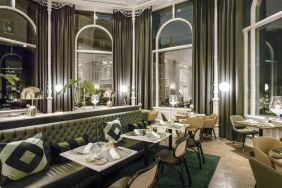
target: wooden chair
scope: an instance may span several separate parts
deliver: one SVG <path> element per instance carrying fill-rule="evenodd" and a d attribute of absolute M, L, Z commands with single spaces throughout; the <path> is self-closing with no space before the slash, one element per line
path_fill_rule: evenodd
<path fill-rule="evenodd" d="M 111 185 L 109 188 L 149 188 L 153 186 L 155 182 L 157 173 L 158 171 L 159 160 L 158 158 L 155 162 L 148 167 L 138 172 L 132 177 L 124 177 L 120 179 Z"/>
<path fill-rule="evenodd" d="M 185 158 L 187 141 L 187 137 L 185 137 L 178 140 L 175 149 L 171 150 L 166 150 L 168 149 L 162 150 L 157 154 L 158 159 L 159 157 L 160 159 L 161 174 L 163 174 L 164 166 L 180 166 L 180 172 L 177 171 L 180 177 L 182 185 L 183 188 L 184 186 L 183 167 L 185 166 L 189 181 L 190 187 L 192 183 L 190 174 L 187 163 L 186 164 Z"/>
<path fill-rule="evenodd" d="M 188 139 L 187 146 L 187 148 L 191 149 L 197 153 L 198 160 L 199 162 L 200 168 L 202 168 L 202 162 L 203 160 L 203 164 L 205 164 L 205 160 L 203 151 L 201 143 L 201 130 L 203 129 L 199 128 L 191 134 L 190 135 Z M 196 150 L 195 148 L 197 148 L 197 152 Z M 202 159 L 201 158 L 202 156 Z"/>

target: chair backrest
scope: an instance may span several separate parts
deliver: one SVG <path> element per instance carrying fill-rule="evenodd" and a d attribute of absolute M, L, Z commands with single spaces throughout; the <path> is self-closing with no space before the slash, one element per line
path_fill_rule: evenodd
<path fill-rule="evenodd" d="M 158 110 L 154 110 L 150 112 L 148 116 L 148 121 L 155 121 L 159 112 Z"/>
<path fill-rule="evenodd" d="M 177 158 L 179 158 L 183 156 L 183 154 L 184 156 L 186 152 L 187 138 L 188 137 L 184 137 L 180 139 L 177 141 L 177 144 L 174 150 L 174 156 Z"/>
<path fill-rule="evenodd" d="M 269 151 L 273 149 L 274 148 L 280 148 L 282 147 L 282 143 L 278 140 L 272 137 L 257 137 L 253 139 L 254 147 L 255 158 L 259 161 L 265 164 L 266 165 L 273 167 L 273 163 L 271 161 L 268 156 L 269 155 Z"/>
<path fill-rule="evenodd" d="M 218 115 L 216 114 L 211 114 L 211 115 L 205 118 L 204 124 L 203 128 L 214 128 L 216 124 L 218 119 Z"/>
<path fill-rule="evenodd" d="M 131 178 L 126 187 L 129 188 L 148 188 L 152 186 L 154 184 L 158 168 L 159 160 L 158 158 L 153 164 L 146 168 L 138 172 Z"/>
<path fill-rule="evenodd" d="M 201 129 L 197 129 L 194 133 L 193 137 L 195 141 L 200 141 L 201 139 Z"/>
<path fill-rule="evenodd" d="M 275 188 L 281 188 L 282 186 L 282 174 L 279 173 L 274 169 L 262 163 L 255 159 L 251 158 L 250 157 L 249 162 L 251 167 L 256 181 L 256 188 L 264 188 L 268 187 Z"/>
<path fill-rule="evenodd" d="M 188 124 L 189 124 L 189 128 L 203 128 L 204 120 L 205 120 L 204 117 L 194 116 L 196 117 L 192 117 L 186 118 L 187 119 L 183 120 L 183 123 Z"/>
<path fill-rule="evenodd" d="M 240 125 L 237 124 L 237 126 L 235 122 L 238 121 L 244 121 L 245 119 L 243 116 L 239 115 L 232 115 L 231 114 L 230 119 L 233 129 L 234 129 L 238 128 L 236 127 Z"/>

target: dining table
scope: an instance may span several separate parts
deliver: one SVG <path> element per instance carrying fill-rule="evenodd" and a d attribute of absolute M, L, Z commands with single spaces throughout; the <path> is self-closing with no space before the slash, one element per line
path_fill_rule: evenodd
<path fill-rule="evenodd" d="M 81 165 L 91 169 L 95 171 L 97 173 L 98 177 L 98 187 L 101 187 L 101 173 L 107 169 L 108 169 L 124 161 L 134 155 L 137 154 L 137 151 L 122 147 L 118 146 L 119 147 L 114 148 L 107 146 L 107 144 L 103 142 L 98 142 L 100 143 L 93 143 L 99 146 L 98 147 L 98 152 L 96 147 L 96 152 L 91 151 L 87 154 L 83 153 L 84 150 L 86 146 L 82 146 L 62 153 L 59 155 L 67 159 L 75 162 Z M 114 158 L 112 154 L 111 155 L 113 149 L 116 152 L 113 152 L 119 156 L 118 158 Z"/>
<path fill-rule="evenodd" d="M 171 122 L 173 123 L 165 122 L 156 122 L 156 123 L 151 125 L 151 127 L 158 129 L 161 128 L 159 129 L 164 129 L 168 131 L 169 134 L 170 132 L 169 141 L 169 148 L 172 149 L 172 139 L 173 131 L 175 131 L 177 135 L 183 130 L 185 131 L 186 128 L 190 126 L 189 124 L 179 123 Z"/>
<path fill-rule="evenodd" d="M 134 140 L 141 141 L 143 142 L 144 156 L 144 167 L 147 167 L 149 163 L 149 144 L 155 144 L 159 143 L 164 140 L 168 138 L 172 134 L 168 133 L 159 133 L 152 131 L 141 129 L 140 130 L 136 129 L 135 131 L 132 131 L 121 135 L 121 137 Z M 141 133 L 136 133 L 138 131 Z M 155 136 L 156 134 L 160 136 Z"/>
<path fill-rule="evenodd" d="M 235 121 L 235 123 L 241 124 L 247 126 L 259 129 L 259 136 L 263 136 L 263 134 L 264 130 L 269 129 L 280 129 L 282 128 L 282 124 L 272 123 L 268 123 L 256 121 L 251 119 L 246 119 L 248 120 L 239 121 Z"/>

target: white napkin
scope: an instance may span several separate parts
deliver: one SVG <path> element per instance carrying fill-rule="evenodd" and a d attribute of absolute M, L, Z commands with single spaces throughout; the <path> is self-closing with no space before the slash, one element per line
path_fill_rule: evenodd
<path fill-rule="evenodd" d="M 178 123 L 174 123 L 176 126 L 183 127 L 184 125 L 185 124 Z"/>
<path fill-rule="evenodd" d="M 116 160 L 120 159 L 120 157 L 118 153 L 117 153 L 115 149 L 110 149 L 109 152 L 111 156 L 114 160 Z"/>
<path fill-rule="evenodd" d="M 93 145 L 93 143 L 88 143 L 85 147 L 83 151 L 83 154 L 89 154 L 90 151 Z"/>
<path fill-rule="evenodd" d="M 152 132 L 152 135 L 157 138 L 160 138 L 160 135 L 158 133 Z"/>
<path fill-rule="evenodd" d="M 91 154 L 93 155 L 89 155 L 85 158 L 86 162 L 90 163 L 90 162 L 94 161 L 97 156 L 97 154 Z"/>
<path fill-rule="evenodd" d="M 141 134 L 140 133 L 138 129 L 134 129 L 134 133 L 137 135 Z"/>

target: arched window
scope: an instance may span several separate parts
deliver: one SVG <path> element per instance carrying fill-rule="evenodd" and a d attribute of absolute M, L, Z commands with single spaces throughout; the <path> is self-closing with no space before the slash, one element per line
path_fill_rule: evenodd
<path fill-rule="evenodd" d="M 280 55 L 282 39 L 282 3 L 278 0 L 253 0 L 251 8 L 251 25 L 243 30 L 244 34 L 245 66 L 245 115 L 274 115 L 269 108 L 269 103 L 272 96 L 282 96 L 282 78 L 281 74 L 282 68 L 282 56 Z"/>
<path fill-rule="evenodd" d="M 192 26 L 190 22 L 191 18 L 192 5 L 186 2 L 177 5 L 173 5 L 172 10 L 176 11 L 173 13 L 169 13 L 168 8 L 166 8 L 155 13 L 157 22 L 160 27 L 156 34 L 154 42 L 155 42 L 153 54 L 154 62 L 154 82 L 156 87 L 154 87 L 155 99 L 155 106 L 163 106 L 170 107 L 169 99 L 170 95 L 178 95 L 178 107 L 183 107 L 192 100 L 192 81 L 193 77 L 192 70 Z M 173 16 L 169 19 L 167 19 L 168 15 Z M 163 20 L 167 20 L 164 23 Z"/>
<path fill-rule="evenodd" d="M 84 25 L 78 32 L 76 36 L 76 42 L 75 47 L 76 51 L 77 77 L 83 80 L 90 80 L 94 84 L 97 89 L 104 90 L 113 88 L 113 83 L 112 60 L 112 37 L 110 31 L 106 28 L 102 26 L 104 23 L 106 27 L 109 25 L 107 21 L 105 21 L 105 15 L 103 15 L 102 19 L 97 19 L 95 12 L 95 19 L 93 24 Z M 83 19 L 89 22 L 89 19 Z M 88 17 L 84 15 L 85 18 Z"/>
<path fill-rule="evenodd" d="M 6 79 L 0 78 L 0 109 L 6 109 L 25 108 L 25 101 L 21 101 L 20 96 L 21 91 L 26 87 L 34 84 L 33 69 L 35 60 L 36 38 L 36 25 L 28 15 L 19 9 L 15 7 L 7 6 L 0 6 L 0 74 L 13 74 L 17 75 L 20 79 L 15 86 L 11 85 Z M 11 5 L 7 3 L 3 5 Z"/>

